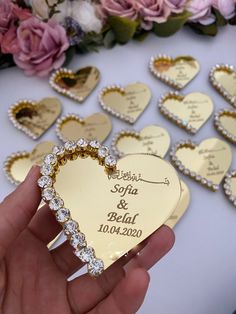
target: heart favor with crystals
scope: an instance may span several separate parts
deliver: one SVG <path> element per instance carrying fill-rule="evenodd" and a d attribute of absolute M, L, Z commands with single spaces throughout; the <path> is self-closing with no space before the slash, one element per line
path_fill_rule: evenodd
<path fill-rule="evenodd" d="M 85 138 L 90 140 L 95 139 L 101 142 L 105 140 L 111 131 L 112 127 L 111 121 L 108 115 L 99 112 L 91 115 L 85 118 L 83 118 L 76 114 L 68 114 L 65 116 L 60 118 L 57 123 L 56 129 L 57 137 L 64 142 L 70 140 L 77 140 L 80 138 Z"/>
<path fill-rule="evenodd" d="M 91 93 L 97 85 L 100 79 L 100 71 L 96 67 L 88 66 L 89 67 L 82 68 L 76 71 L 74 71 L 65 68 L 61 68 L 53 73 L 49 81 L 53 89 L 62 94 L 70 98 L 79 102 L 83 102 Z"/>
<path fill-rule="evenodd" d="M 124 155 L 138 153 L 144 153 L 153 154 L 161 157 L 165 156 L 169 148 L 170 142 L 170 136 L 166 129 L 156 125 L 149 125 L 144 128 L 139 132 L 132 130 L 123 130 L 115 135 L 112 141 L 112 149 L 115 155 L 120 157 Z"/>
<path fill-rule="evenodd" d="M 212 68 L 210 72 L 209 78 L 212 85 L 233 107 L 236 107 L 236 70 L 233 66 L 221 64 L 222 65 L 217 65 Z"/>
<path fill-rule="evenodd" d="M 77 142 L 70 141 L 61 146 L 54 147 L 51 153 L 47 155 L 41 168 L 41 176 L 37 183 L 42 190 L 42 199 L 49 203 L 49 207 L 55 215 L 57 221 L 61 223 L 65 234 L 72 247 L 76 256 L 83 262 L 87 264 L 89 274 L 96 277 L 122 256 L 134 248 L 163 224 L 172 214 L 180 200 L 181 190 L 180 182 L 176 171 L 169 163 L 154 155 L 140 154 L 127 155 L 117 161 L 109 152 L 109 148 L 103 146 L 97 141 L 88 141 L 80 138 Z"/>
<path fill-rule="evenodd" d="M 135 84 L 130 84 L 124 87 L 117 85 L 113 85 L 103 88 L 99 95 L 99 101 L 102 108 L 117 117 L 132 124 L 138 119 L 145 109 L 149 103 L 151 98 L 151 92 L 149 88 L 146 84 L 142 83 L 133 83 Z"/>
<path fill-rule="evenodd" d="M 168 85 L 178 90 L 183 89 L 186 85 L 190 83 L 198 73 L 200 69 L 200 66 L 197 60 L 190 56 L 180 56 L 174 59 L 172 57 L 164 55 L 157 55 L 159 56 L 152 57 L 149 64 L 150 71 L 159 79 Z"/>
<path fill-rule="evenodd" d="M 10 120 L 16 128 L 20 130 L 35 140 L 42 136 L 51 126 L 59 116 L 61 112 L 61 105 L 60 101 L 56 98 L 45 98 L 37 102 L 29 100 L 21 100 L 12 105 L 8 111 L 8 115 Z"/>
<path fill-rule="evenodd" d="M 232 161 L 232 151 L 230 147 L 226 142 L 221 140 L 217 138 L 210 138 L 203 141 L 198 145 L 190 140 L 184 140 L 177 143 L 172 149 L 170 155 L 172 163 L 176 167 L 184 174 L 195 180 L 197 182 L 205 186 L 213 191 L 218 191 L 219 185 L 224 177 L 230 166 Z"/>
<path fill-rule="evenodd" d="M 223 109 L 221 110 L 215 114 L 214 120 L 214 124 L 217 131 L 226 139 L 234 144 L 236 144 L 236 112 L 235 110 Z"/>
<path fill-rule="evenodd" d="M 197 92 L 191 93 L 185 96 L 182 95 L 177 92 L 170 92 L 161 97 L 159 104 L 159 108 L 160 112 L 170 120 L 174 122 L 178 126 L 179 126 L 191 134 L 195 134 L 206 122 L 212 114 L 214 105 L 210 97 L 202 93 Z"/>
<path fill-rule="evenodd" d="M 53 142 L 46 141 L 38 144 L 37 144 L 31 152 L 27 151 L 19 151 L 8 156 L 4 163 L 4 171 L 7 178 L 10 182 L 16 185 L 17 185 L 22 182 L 33 165 L 41 165 L 43 161 L 44 156 L 48 154 L 52 149 L 55 145 L 55 143 Z"/>
<path fill-rule="evenodd" d="M 231 170 L 233 171 L 228 172 L 225 177 L 224 180 L 223 188 L 226 196 L 232 203 L 236 208 L 236 172 L 235 170 Z"/>

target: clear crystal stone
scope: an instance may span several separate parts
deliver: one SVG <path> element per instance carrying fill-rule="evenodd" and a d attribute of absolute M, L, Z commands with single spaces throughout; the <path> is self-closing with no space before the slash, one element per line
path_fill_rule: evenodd
<path fill-rule="evenodd" d="M 89 247 L 85 247 L 80 250 L 76 250 L 75 253 L 75 254 L 82 262 L 87 263 L 93 260 L 91 259 L 94 259 L 94 252 L 93 248 Z"/>
<path fill-rule="evenodd" d="M 60 209 L 60 208 L 64 206 L 64 204 L 63 200 L 59 197 L 54 197 L 49 203 L 49 208 L 52 210 L 56 211 Z"/>
<path fill-rule="evenodd" d="M 64 146 L 54 146 L 53 151 L 54 154 L 58 156 L 62 156 L 65 152 L 65 150 Z"/>
<path fill-rule="evenodd" d="M 99 148 L 98 151 L 98 157 L 100 158 L 104 158 L 108 156 L 109 154 L 109 148 L 105 146 L 103 146 Z"/>
<path fill-rule="evenodd" d="M 45 164 L 42 164 L 40 171 L 42 175 L 48 176 L 52 175 L 54 171 L 53 172 L 53 167 L 51 165 L 47 164 L 43 163 Z"/>
<path fill-rule="evenodd" d="M 70 243 L 76 250 L 78 246 L 81 247 L 87 246 L 86 245 L 85 236 L 84 234 L 80 232 L 77 232 L 71 236 Z"/>
<path fill-rule="evenodd" d="M 79 228 L 79 226 L 77 222 L 71 219 L 69 220 L 66 222 L 65 221 L 64 228 L 64 233 L 67 235 L 72 235 L 76 233 L 78 228 Z"/>
<path fill-rule="evenodd" d="M 88 145 L 88 141 L 82 138 L 78 140 L 77 143 L 78 148 L 85 149 L 86 149 Z"/>
<path fill-rule="evenodd" d="M 46 155 L 44 159 L 44 161 L 46 164 L 55 165 L 56 165 L 57 161 L 57 156 L 55 154 L 49 153 L 51 154 Z"/>
<path fill-rule="evenodd" d="M 60 208 L 56 213 L 56 218 L 58 222 L 63 222 L 67 221 L 70 217 L 70 211 L 68 209 L 64 208 Z"/>
<path fill-rule="evenodd" d="M 39 187 L 41 188 L 45 188 L 53 186 L 52 185 L 52 181 L 51 177 L 47 176 L 41 176 L 38 180 L 37 182 Z"/>
<path fill-rule="evenodd" d="M 115 157 L 111 155 L 108 155 L 105 159 L 105 166 L 106 166 L 110 168 L 111 168 L 115 167 L 117 162 Z"/>
<path fill-rule="evenodd" d="M 52 199 L 55 195 L 56 193 L 54 189 L 50 187 L 49 188 L 45 188 L 42 192 L 42 196 L 43 200 L 48 201 L 52 200 Z"/>
<path fill-rule="evenodd" d="M 89 146 L 94 149 L 99 149 L 101 145 L 100 145 L 99 141 L 95 140 L 93 140 L 89 142 Z"/>
<path fill-rule="evenodd" d="M 95 277 L 100 275 L 104 270 L 104 264 L 102 260 L 100 259 L 94 259 L 90 261 L 88 265 L 88 271 L 90 275 L 95 276 Z"/>
<path fill-rule="evenodd" d="M 73 141 L 66 141 L 64 145 L 66 150 L 70 152 L 74 152 L 76 149 L 76 143 Z"/>

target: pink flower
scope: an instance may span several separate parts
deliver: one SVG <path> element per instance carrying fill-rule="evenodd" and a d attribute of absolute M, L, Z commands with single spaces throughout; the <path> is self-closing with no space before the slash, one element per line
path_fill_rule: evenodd
<path fill-rule="evenodd" d="M 153 22 L 160 23 L 166 22 L 167 19 L 171 13 L 171 10 L 169 6 L 167 6 L 164 0 L 137 0 L 136 2 L 139 12 L 140 15 L 142 19 L 142 24 L 141 24 L 144 29 L 149 30 L 153 27 Z"/>
<path fill-rule="evenodd" d="M 236 13 L 235 8 L 235 1 L 233 0 L 213 0 L 213 5 L 221 14 L 225 19 L 229 19 L 233 17 Z"/>
<path fill-rule="evenodd" d="M 165 0 L 166 5 L 171 9 L 171 12 L 175 13 L 179 13 L 183 12 L 186 7 L 186 4 L 188 0 Z"/>
<path fill-rule="evenodd" d="M 59 68 L 63 63 L 65 59 L 65 51 L 69 48 L 69 43 L 66 34 L 65 29 L 56 22 L 57 21 L 50 20 L 46 23 L 34 17 L 31 17 L 21 23 L 17 30 L 17 43 L 19 47 L 19 51 L 13 55 L 15 63 L 22 69 L 24 70 L 27 75 L 31 75 L 35 74 L 39 76 L 46 76 L 51 70 Z"/>
<path fill-rule="evenodd" d="M 7 31 L 9 28 L 11 23 L 14 22 L 15 16 L 13 12 L 13 3 L 9 0 L 0 0 L 0 43 L 3 36 Z"/>
<path fill-rule="evenodd" d="M 212 5 L 212 1 L 214 0 L 191 0 L 188 5 L 187 10 L 192 13 L 192 16 L 188 19 L 193 22 L 198 22 L 204 25 L 208 25 L 213 23 L 215 21 L 215 17 L 213 15 L 211 11 Z"/>
<path fill-rule="evenodd" d="M 1 49 L 2 53 L 7 54 L 15 54 L 19 52 L 19 47 L 17 39 L 17 27 L 15 26 L 13 26 L 9 28 L 9 29 L 4 35 L 2 38 L 1 45 Z"/>
<path fill-rule="evenodd" d="M 118 16 L 128 18 L 134 20 L 137 18 L 138 14 L 137 15 L 137 10 L 135 4 L 136 0 L 101 0 L 101 5 L 99 9 L 100 13 L 102 10 L 102 12 L 105 17 L 110 16 Z"/>

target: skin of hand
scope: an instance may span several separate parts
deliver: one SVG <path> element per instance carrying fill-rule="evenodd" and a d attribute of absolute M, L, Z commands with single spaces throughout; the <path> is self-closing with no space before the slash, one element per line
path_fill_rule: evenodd
<path fill-rule="evenodd" d="M 142 304 L 149 285 L 149 276 L 147 271 L 151 267 L 170 250 L 174 243 L 174 233 L 166 226 L 162 226 L 139 246 L 140 251 L 131 253 L 121 258 L 106 270 L 99 278 L 93 279 L 87 273 L 68 282 L 68 278 L 75 272 L 80 269 L 83 265 L 73 253 L 73 249 L 67 241 L 51 251 L 47 249 L 47 244 L 56 237 L 61 230 L 60 226 L 46 204 L 37 211 L 41 199 L 40 192 L 36 182 L 39 177 L 39 167 L 34 166 L 30 171 L 25 180 L 13 193 L 6 197 L 0 205 L 0 314 L 77 314 L 81 313 L 98 314 L 131 314 L 136 313 Z"/>

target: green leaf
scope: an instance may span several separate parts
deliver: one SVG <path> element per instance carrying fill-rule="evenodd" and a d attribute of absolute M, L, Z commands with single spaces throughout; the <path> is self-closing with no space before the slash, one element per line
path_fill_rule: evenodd
<path fill-rule="evenodd" d="M 216 18 L 216 22 L 217 26 L 224 26 L 228 24 L 227 20 L 223 17 L 219 11 L 214 8 L 213 7 L 213 12 Z"/>
<path fill-rule="evenodd" d="M 216 23 L 215 23 L 208 25 L 203 25 L 199 23 L 191 23 L 189 24 L 188 24 L 191 28 L 192 29 L 197 33 L 201 35 L 216 36 L 218 29 Z"/>
<path fill-rule="evenodd" d="M 133 39 L 141 42 L 145 40 L 149 34 L 149 32 L 142 29 L 137 32 L 135 34 L 133 38 Z"/>
<path fill-rule="evenodd" d="M 185 11 L 181 14 L 175 15 L 170 16 L 168 20 L 166 22 L 162 23 L 154 23 L 154 25 L 153 30 L 156 35 L 160 37 L 166 37 L 170 36 L 174 34 L 183 27 L 183 26 L 191 15 L 191 13 Z"/>
<path fill-rule="evenodd" d="M 123 44 L 127 43 L 130 39 L 132 39 L 134 35 L 139 24 L 139 22 L 137 21 L 130 20 L 130 19 L 117 16 L 109 16 L 108 19 L 108 23 L 113 31 L 115 35 L 115 38 L 117 42 Z"/>
<path fill-rule="evenodd" d="M 234 17 L 229 20 L 229 24 L 232 25 L 236 25 L 236 14 Z"/>
<path fill-rule="evenodd" d="M 112 29 L 110 29 L 105 35 L 103 41 L 105 48 L 109 48 L 107 49 L 113 48 L 116 43 L 116 40 L 115 35 Z"/>

